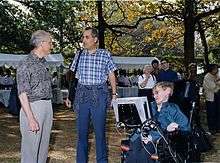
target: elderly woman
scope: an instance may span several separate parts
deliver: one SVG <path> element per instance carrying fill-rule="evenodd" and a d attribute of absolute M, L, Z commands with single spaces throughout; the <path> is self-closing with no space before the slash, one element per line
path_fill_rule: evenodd
<path fill-rule="evenodd" d="M 20 120 L 20 129 L 22 137 L 21 148 L 21 163 L 46 163 L 47 159 L 50 135 L 51 131 L 53 114 L 51 101 L 52 95 L 51 81 L 51 77 L 47 69 L 46 65 L 46 61 L 44 57 L 48 56 L 51 51 L 52 47 L 52 39 L 51 35 L 47 32 L 42 30 L 38 30 L 32 34 L 31 38 L 30 43 L 33 48 L 29 55 L 22 61 L 18 67 L 17 72 L 17 85 L 19 98 L 21 103 Z"/>
<path fill-rule="evenodd" d="M 138 85 L 139 89 L 138 94 L 139 97 L 143 96 L 147 96 L 149 102 L 153 101 L 152 93 L 152 89 L 156 83 L 156 78 L 155 76 L 151 74 L 153 70 L 153 67 L 150 65 L 145 65 L 143 71 L 143 73 L 140 77 L 139 75 L 138 81 Z"/>

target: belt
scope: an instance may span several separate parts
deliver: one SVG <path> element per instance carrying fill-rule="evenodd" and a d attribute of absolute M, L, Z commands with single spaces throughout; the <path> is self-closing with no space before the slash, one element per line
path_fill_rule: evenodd
<path fill-rule="evenodd" d="M 88 90 L 100 89 L 105 87 L 106 86 L 108 85 L 105 83 L 102 84 L 94 85 L 85 85 L 79 84 L 79 88 L 84 88 Z"/>
<path fill-rule="evenodd" d="M 39 99 L 42 100 L 51 100 L 51 98 L 41 98 L 43 99 Z"/>

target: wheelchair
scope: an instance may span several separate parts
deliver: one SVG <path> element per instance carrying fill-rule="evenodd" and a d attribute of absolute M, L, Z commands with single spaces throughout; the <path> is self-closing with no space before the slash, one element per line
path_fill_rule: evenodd
<path fill-rule="evenodd" d="M 116 118 L 116 128 L 120 131 L 122 130 L 126 132 L 127 136 L 124 140 L 121 140 L 121 163 L 147 163 L 145 162 L 153 163 L 155 162 L 168 163 L 197 162 L 201 161 L 200 160 L 200 151 L 197 150 L 191 141 L 192 139 L 192 134 L 190 133 L 184 135 L 180 132 L 167 133 L 161 130 L 156 122 L 152 120 L 151 113 L 148 102 L 146 97 L 131 97 L 127 98 L 118 98 L 114 104 L 113 102 L 113 106 Z M 150 142 L 150 150 L 143 142 L 141 137 L 146 137 L 150 130 L 154 130 L 160 133 L 161 137 L 157 142 Z"/>

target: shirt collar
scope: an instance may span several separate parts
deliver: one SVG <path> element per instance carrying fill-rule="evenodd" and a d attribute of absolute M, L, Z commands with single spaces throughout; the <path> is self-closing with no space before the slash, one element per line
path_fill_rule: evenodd
<path fill-rule="evenodd" d="M 167 102 L 162 103 L 161 110 L 162 111 L 164 107 L 168 106 L 169 104 L 168 100 Z M 157 105 L 155 101 L 152 102 L 152 106 L 157 112 L 158 107 L 157 109 Z"/>
<path fill-rule="evenodd" d="M 34 53 L 32 52 L 31 51 L 30 55 L 34 60 L 38 62 L 45 63 L 46 61 L 46 59 L 44 57 L 40 58 Z"/>
<path fill-rule="evenodd" d="M 88 55 L 97 55 L 99 50 L 98 47 L 94 53 L 89 53 L 87 49 L 85 49 L 85 54 Z"/>

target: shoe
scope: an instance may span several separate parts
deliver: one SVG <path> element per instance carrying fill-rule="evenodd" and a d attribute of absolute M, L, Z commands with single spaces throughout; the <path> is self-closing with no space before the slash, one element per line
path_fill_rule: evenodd
<path fill-rule="evenodd" d="M 206 133 L 206 135 L 211 136 L 211 134 L 208 130 Z"/>
<path fill-rule="evenodd" d="M 217 133 L 216 130 L 210 130 L 209 133 L 210 131 L 211 135 L 215 135 Z"/>

